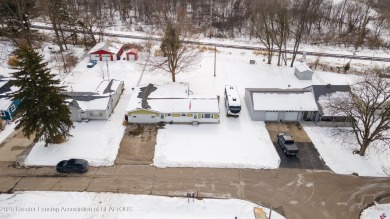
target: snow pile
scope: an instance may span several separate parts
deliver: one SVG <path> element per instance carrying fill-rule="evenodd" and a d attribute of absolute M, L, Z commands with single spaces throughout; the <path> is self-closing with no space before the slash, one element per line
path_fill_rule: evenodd
<path fill-rule="evenodd" d="M 0 194 L 0 205 L 4 210 L 0 211 L 0 218 L 96 218 L 135 218 L 140 219 L 151 218 L 190 219 L 201 218 L 205 219 L 208 218 L 213 219 L 238 218 L 255 219 L 253 209 L 259 205 L 246 201 L 234 199 L 223 200 L 219 199 L 204 199 L 200 200 L 196 199 L 160 197 L 158 196 L 105 193 L 53 192 L 19 192 L 15 194 Z M 276 212 L 272 212 L 272 218 L 279 219 L 285 218 Z M 262 208 L 268 215 L 269 209 Z"/>
<path fill-rule="evenodd" d="M 388 176 L 384 171 L 384 169 L 390 168 L 389 164 L 390 152 L 389 150 L 379 154 L 376 150 L 367 150 L 368 154 L 363 157 L 357 154 L 353 154 L 354 150 L 358 149 L 358 145 L 353 135 L 346 136 L 334 135 L 331 133 L 334 128 L 316 127 L 304 127 L 304 129 L 317 149 L 325 163 L 336 173 L 341 174 L 349 174 L 356 173 L 360 176 L 380 176 L 378 177 Z"/>
<path fill-rule="evenodd" d="M 361 215 L 360 219 L 385 219 L 386 217 L 390 217 L 390 204 L 375 204 L 375 205 L 364 210 Z"/>

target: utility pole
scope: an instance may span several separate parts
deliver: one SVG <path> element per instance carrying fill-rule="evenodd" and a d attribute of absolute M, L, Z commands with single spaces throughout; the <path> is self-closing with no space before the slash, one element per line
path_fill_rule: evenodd
<path fill-rule="evenodd" d="M 213 37 L 212 36 L 212 18 L 213 4 L 213 0 L 211 0 L 210 11 L 210 16 L 209 31 L 209 38 Z"/>
<path fill-rule="evenodd" d="M 110 75 L 109 70 L 109 66 L 107 58 L 106 59 L 107 73 L 107 77 L 109 82 L 110 80 Z"/>
<path fill-rule="evenodd" d="M 217 50 L 215 45 L 214 52 L 215 50 L 214 57 L 214 77 L 216 77 L 216 52 Z"/>
<path fill-rule="evenodd" d="M 274 197 L 275 195 L 277 185 L 278 173 L 281 161 L 279 159 L 278 163 L 279 161 L 278 166 L 276 172 L 276 176 L 274 181 L 274 185 L 272 197 L 270 206 L 270 210 L 269 214 L 268 219 L 271 219 L 273 208 Z"/>

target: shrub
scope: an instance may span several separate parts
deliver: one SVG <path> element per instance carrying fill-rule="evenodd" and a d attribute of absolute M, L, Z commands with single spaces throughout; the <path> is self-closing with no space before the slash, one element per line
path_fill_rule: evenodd
<path fill-rule="evenodd" d="M 13 55 L 11 55 L 8 60 L 7 62 L 9 66 L 13 67 L 17 67 L 17 64 L 18 60 L 17 56 Z"/>

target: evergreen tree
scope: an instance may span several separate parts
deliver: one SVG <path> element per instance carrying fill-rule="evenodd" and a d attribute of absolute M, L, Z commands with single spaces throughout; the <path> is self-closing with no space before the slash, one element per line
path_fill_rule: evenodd
<path fill-rule="evenodd" d="M 43 62 L 43 56 L 38 54 L 26 45 L 22 45 L 17 53 L 19 59 L 17 64 L 20 71 L 13 73 L 14 80 L 12 84 L 20 89 L 13 93 L 13 98 L 21 100 L 20 104 L 15 113 L 20 117 L 17 121 L 16 129 L 22 128 L 23 134 L 29 138 L 35 134 L 34 142 L 45 141 L 45 147 L 50 143 L 55 144 L 64 142 L 70 135 L 70 129 L 73 124 L 69 116 L 70 112 L 65 102 L 66 97 L 63 93 L 64 87 L 59 86 L 60 81 L 54 78 L 47 67 L 47 62 Z"/>

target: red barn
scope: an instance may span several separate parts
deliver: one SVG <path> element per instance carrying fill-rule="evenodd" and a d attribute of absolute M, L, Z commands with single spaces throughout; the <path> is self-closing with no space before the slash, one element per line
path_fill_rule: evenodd
<path fill-rule="evenodd" d="M 91 50 L 89 54 L 90 54 L 90 60 L 105 61 L 109 61 L 120 60 L 120 58 L 123 52 L 122 44 L 106 41 L 108 42 L 102 42 L 95 45 Z"/>
<path fill-rule="evenodd" d="M 130 60 L 130 56 L 133 55 L 134 57 L 135 62 L 138 58 L 138 49 L 134 48 L 132 48 L 126 51 L 126 59 L 129 60 Z"/>

